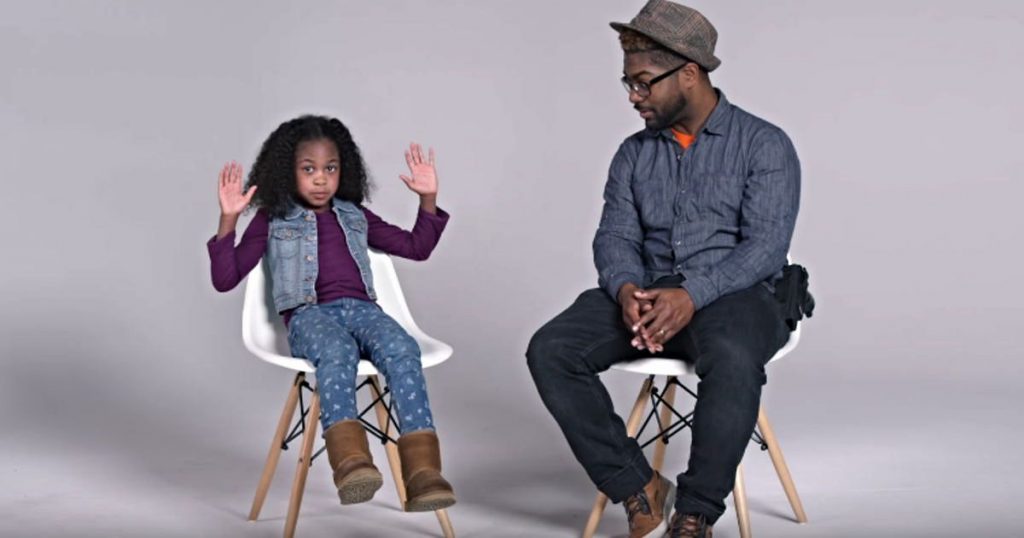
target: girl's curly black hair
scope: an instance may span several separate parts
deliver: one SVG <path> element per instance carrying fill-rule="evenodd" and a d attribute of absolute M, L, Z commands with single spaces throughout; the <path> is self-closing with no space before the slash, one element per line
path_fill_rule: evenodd
<path fill-rule="evenodd" d="M 248 177 L 246 188 L 253 185 L 258 187 L 249 207 L 265 209 L 271 218 L 281 218 L 298 199 L 295 159 L 296 148 L 303 142 L 324 139 L 332 141 L 337 148 L 340 160 L 340 178 L 338 190 L 335 197 L 357 204 L 369 199 L 370 182 L 362 156 L 347 127 L 339 119 L 322 116 L 304 115 L 281 124 L 264 142 Z"/>

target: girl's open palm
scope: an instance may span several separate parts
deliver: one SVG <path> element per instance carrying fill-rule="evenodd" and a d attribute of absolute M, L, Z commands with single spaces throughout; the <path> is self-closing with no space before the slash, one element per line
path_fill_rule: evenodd
<path fill-rule="evenodd" d="M 249 205 L 257 188 L 254 184 L 246 192 L 242 193 L 242 169 L 241 165 L 232 161 L 224 165 L 220 173 L 218 194 L 221 211 L 223 215 L 238 215 Z"/>
<path fill-rule="evenodd" d="M 433 148 L 429 149 L 428 159 L 424 159 L 420 145 L 412 142 L 409 149 L 405 153 L 405 157 L 410 170 L 410 176 L 400 175 L 400 177 L 412 191 L 422 196 L 436 194 L 438 189 L 435 165 L 435 156 Z"/>

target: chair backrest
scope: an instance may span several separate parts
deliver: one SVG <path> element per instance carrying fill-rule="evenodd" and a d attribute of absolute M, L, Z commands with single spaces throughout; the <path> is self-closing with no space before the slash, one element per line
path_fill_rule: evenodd
<path fill-rule="evenodd" d="M 242 324 L 243 341 L 247 349 L 262 360 L 287 368 L 309 372 L 313 371 L 312 365 L 303 359 L 291 357 L 287 341 L 287 332 L 281 317 L 274 309 L 271 286 L 267 274 L 266 261 L 257 265 L 248 275 L 243 305 Z M 377 302 L 386 313 L 397 321 L 414 339 L 421 340 L 428 338 L 416 324 L 408 307 L 391 258 L 387 255 L 371 249 L 369 254 L 377 298 Z"/>
<path fill-rule="evenodd" d="M 769 361 L 770 362 L 780 359 L 795 349 L 799 343 L 802 323 L 797 323 L 796 329 L 790 332 L 789 338 L 786 344 L 775 353 Z"/>
<path fill-rule="evenodd" d="M 796 329 L 790 332 L 789 338 L 786 344 L 782 348 L 777 351 L 769 361 L 770 362 L 780 359 L 796 348 L 799 343 L 802 323 L 797 323 Z M 787 263 L 792 265 L 792 253 L 787 253 Z"/>

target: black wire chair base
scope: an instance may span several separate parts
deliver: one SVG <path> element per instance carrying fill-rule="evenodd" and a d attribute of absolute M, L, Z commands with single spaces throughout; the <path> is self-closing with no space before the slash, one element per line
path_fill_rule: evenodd
<path fill-rule="evenodd" d="M 402 434 L 394 413 L 394 404 L 389 387 L 385 386 L 380 391 L 369 376 L 357 385 L 356 390 L 357 398 L 360 391 L 365 389 L 370 392 L 371 402 L 359 412 L 357 418 L 366 430 L 383 444 L 390 442 L 397 444 L 397 439 L 391 436 L 392 431 L 397 435 Z M 305 434 L 307 418 L 311 410 L 302 394 L 307 391 L 311 396 L 317 390 L 302 376 L 299 386 L 298 399 L 300 413 L 291 430 L 282 441 L 281 450 L 287 450 L 291 442 Z M 364 416 L 371 411 L 379 403 L 384 403 L 387 413 L 387 419 L 383 430 L 366 420 Z M 320 454 L 326 450 L 326 446 L 323 446 L 310 457 L 310 466 Z"/>
<path fill-rule="evenodd" d="M 671 385 L 678 386 L 696 401 L 698 395 L 675 377 L 669 375 L 661 391 L 654 383 L 656 375 L 650 375 L 649 379 L 652 387 L 650 391 L 651 409 L 635 437 L 639 442 L 643 433 L 653 419 L 658 431 L 640 445 L 641 450 L 660 439 L 667 445 L 670 438 L 684 430 L 693 427 L 693 410 L 684 415 L 672 404 L 667 401 L 663 395 Z M 756 427 L 750 439 L 757 444 L 763 452 L 768 450 L 768 445 Z M 663 424 L 660 411 L 667 408 L 672 414 L 667 424 Z"/>

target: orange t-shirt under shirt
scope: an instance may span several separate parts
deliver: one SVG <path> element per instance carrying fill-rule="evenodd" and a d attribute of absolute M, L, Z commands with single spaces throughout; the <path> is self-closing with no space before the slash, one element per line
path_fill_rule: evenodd
<path fill-rule="evenodd" d="M 695 140 L 695 136 L 684 133 L 674 129 L 672 129 L 672 133 L 681 146 L 685 149 L 689 147 L 693 142 Z"/>

